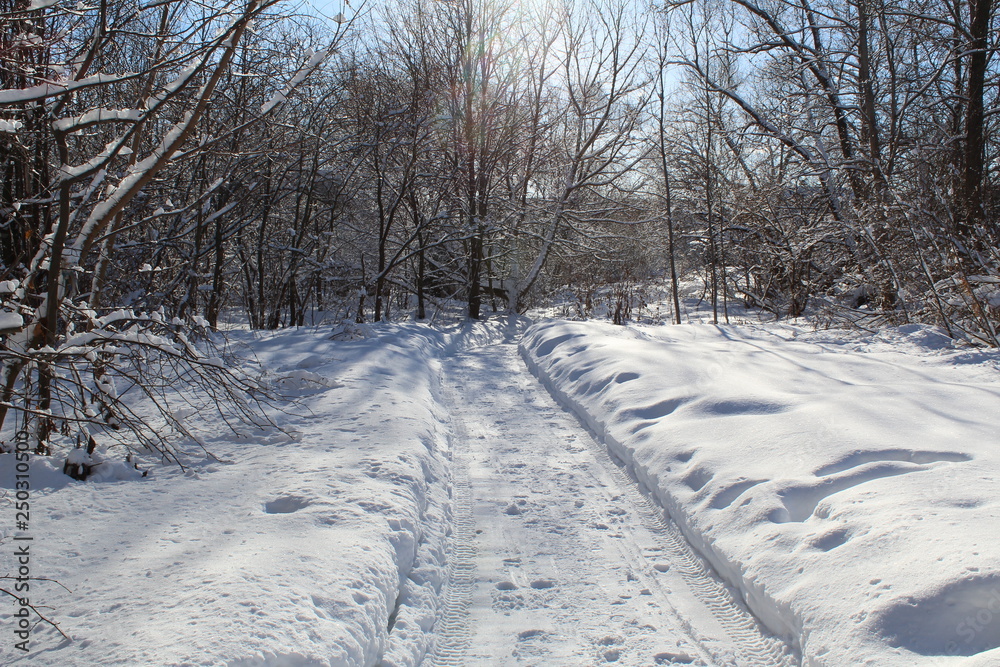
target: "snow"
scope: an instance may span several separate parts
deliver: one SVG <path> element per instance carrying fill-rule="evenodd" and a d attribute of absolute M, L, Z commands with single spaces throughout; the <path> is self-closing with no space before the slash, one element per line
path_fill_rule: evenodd
<path fill-rule="evenodd" d="M 101 165 L 106 163 L 115 153 L 119 152 L 122 145 L 120 139 L 114 139 L 106 144 L 105 148 L 86 162 L 79 165 L 72 165 L 64 164 L 60 166 L 61 177 L 65 179 L 77 179 L 91 173 L 97 172 L 98 174 L 94 181 L 95 186 L 105 179 L 106 170 L 100 170 Z M 108 194 L 114 191 L 114 186 L 109 183 L 106 189 Z"/>
<path fill-rule="evenodd" d="M 66 459 L 66 462 L 71 465 L 92 464 L 92 457 L 82 448 L 76 448 L 70 452 Z"/>
<path fill-rule="evenodd" d="M 622 327 L 590 323 L 553 322 L 538 325 L 526 334 L 522 350 L 527 363 L 561 400 L 579 414 L 671 514 L 690 541 L 741 594 L 771 630 L 797 644 L 806 665 L 916 665 L 995 664 L 1000 658 L 1000 593 L 1000 507 L 994 495 L 1000 455 L 997 449 L 1000 356 L 955 348 L 934 328 L 913 324 L 866 338 L 840 338 L 821 332 L 728 326 Z"/>
<path fill-rule="evenodd" d="M 78 264 L 81 253 L 93 233 L 107 222 L 107 218 L 111 211 L 134 194 L 134 189 L 165 156 L 169 157 L 176 148 L 186 129 L 194 119 L 194 111 L 187 111 L 164 135 L 157 147 L 145 158 L 129 167 L 127 175 L 115 186 L 111 189 L 106 199 L 94 206 L 73 244 L 68 244 L 64 252 L 66 265 Z M 78 168 L 65 168 L 67 175 L 72 175 Z"/>
<path fill-rule="evenodd" d="M 788 325 L 611 326 L 603 323 L 512 319 L 447 327 L 411 323 L 299 328 L 276 332 L 232 331 L 227 362 L 238 352 L 251 376 L 262 372 L 282 398 L 268 409 L 276 427 L 228 429 L 217 416 L 178 404 L 173 414 L 204 434 L 209 458 L 193 443 L 175 442 L 186 468 L 94 455 L 94 477 L 79 483 L 62 474 L 63 457 L 35 457 L 31 464 L 32 576 L 32 596 L 73 640 L 66 642 L 45 624 L 35 627 L 28 656 L 0 641 L 0 665 L 419 665 L 541 664 L 862 665 L 986 666 L 1000 661 L 1000 574 L 996 480 L 1000 354 L 958 346 L 932 326 L 908 325 L 873 334 L 819 331 Z M 0 454 L 0 486 L 12 495 L 13 454 Z M 13 570 L 10 521 L 0 542 L 0 569 Z M 105 325 L 135 316 L 121 310 L 102 319 Z M 70 463 L 89 463 L 82 449 Z"/>
<path fill-rule="evenodd" d="M 113 121 L 125 121 L 135 123 L 141 121 L 145 112 L 135 109 L 115 109 L 98 108 L 90 110 L 79 116 L 63 118 L 53 121 L 52 125 L 55 130 L 67 133 L 79 130 L 97 123 Z"/>
<path fill-rule="evenodd" d="M 18 655 L 9 642 L 0 642 L 0 663 L 41 665 L 250 664 L 369 665 L 389 649 L 412 657 L 398 664 L 414 664 L 431 640 L 420 628 L 429 625 L 442 579 L 447 487 L 431 481 L 446 478 L 444 417 L 432 398 L 433 356 L 443 343 L 440 333 L 415 325 L 352 342 L 331 341 L 328 328 L 252 337 L 244 332 L 242 342 L 277 375 L 295 376 L 306 368 L 323 382 L 306 382 L 293 392 L 301 401 L 273 415 L 283 429 L 249 430 L 237 437 L 218 423 L 216 436 L 206 443 L 219 460 L 189 458 L 187 472 L 156 465 L 142 481 L 119 481 L 127 467 L 118 462 L 116 475 L 83 483 L 72 482 L 58 471 L 57 461 L 35 459 L 32 464 L 35 575 L 55 579 L 70 590 L 37 581 L 32 600 L 47 605 L 73 642 L 66 642 L 41 625 L 34 631 L 30 656 Z M 409 609 L 395 618 L 395 627 L 407 627 L 405 651 L 388 638 L 389 619 L 398 602 Z M 12 453 L 0 455 L 3 488 L 12 489 Z M 4 548 L 0 554 L 5 568 L 14 549 Z"/>
<path fill-rule="evenodd" d="M 102 123 L 110 121 L 127 121 L 133 123 L 137 123 L 142 120 L 144 112 L 138 109 L 101 109 L 92 109 L 80 115 L 67 118 L 60 118 L 52 122 L 53 129 L 63 132 L 71 132 L 96 123 Z"/>
<path fill-rule="evenodd" d="M 22 104 L 60 95 L 93 86 L 110 84 L 125 79 L 128 75 L 115 75 L 104 73 L 100 73 L 77 80 L 52 83 L 45 83 L 21 89 L 0 89 L 0 105 Z M 56 0 L 50 4 L 55 4 Z"/>
<path fill-rule="evenodd" d="M 435 650 L 436 664 L 489 665 L 526 664 L 583 665 L 610 663 L 647 665 L 667 663 L 793 665 L 791 653 L 778 641 L 762 634 L 751 618 L 685 547 L 682 538 L 570 412 L 565 412 L 525 371 L 513 340 L 461 352 L 443 363 L 442 398 L 451 416 L 454 435 L 453 480 L 455 501 L 456 554 L 474 554 L 452 565 L 460 572 L 475 570 L 462 600 L 450 593 Z M 460 660 L 447 660 L 457 651 L 463 652 Z M 464 606 L 469 613 L 449 613 Z"/>
<path fill-rule="evenodd" d="M 0 332 L 6 332 L 18 330 L 24 325 L 23 317 L 18 313 L 5 310 L 0 310 Z"/>
<path fill-rule="evenodd" d="M 327 59 L 332 51 L 332 49 L 323 49 L 311 54 L 304 65 L 300 68 L 292 78 L 281 91 L 276 91 L 268 101 L 262 105 L 260 112 L 263 115 L 268 113 L 276 107 L 285 102 L 290 94 L 318 67 Z"/>

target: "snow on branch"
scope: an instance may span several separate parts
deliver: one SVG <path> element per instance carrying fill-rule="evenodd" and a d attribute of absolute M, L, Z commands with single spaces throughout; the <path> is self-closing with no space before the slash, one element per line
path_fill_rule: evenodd
<path fill-rule="evenodd" d="M 126 74 L 118 75 L 103 73 L 100 73 L 74 81 L 54 82 L 45 83 L 21 89 L 0 89 L 0 105 L 9 105 L 35 102 L 97 86 L 103 86 L 133 78 L 135 74 Z"/>
<path fill-rule="evenodd" d="M 333 49 L 331 48 L 323 49 L 314 53 L 298 71 L 284 88 L 280 91 L 275 93 L 261 108 L 261 114 L 266 114 L 279 105 L 285 102 L 290 94 L 317 68 L 328 58 Z"/>
<path fill-rule="evenodd" d="M 111 109 L 99 108 L 90 110 L 83 114 L 78 116 L 58 119 L 51 124 L 56 131 L 67 133 L 78 131 L 102 122 L 127 122 L 136 123 L 143 120 L 144 112 L 137 109 Z"/>

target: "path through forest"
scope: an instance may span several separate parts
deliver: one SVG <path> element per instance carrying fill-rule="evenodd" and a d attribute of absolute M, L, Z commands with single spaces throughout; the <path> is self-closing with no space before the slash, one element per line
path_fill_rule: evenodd
<path fill-rule="evenodd" d="M 621 664 L 790 665 L 795 663 L 784 644 L 761 633 L 756 623 L 694 556 L 676 530 L 574 416 L 559 406 L 525 367 L 514 344 L 509 342 L 463 351 L 445 360 L 441 371 L 443 399 L 452 418 L 456 510 L 448 592 L 433 656 L 426 662 L 437 665 L 550 665 Z"/>

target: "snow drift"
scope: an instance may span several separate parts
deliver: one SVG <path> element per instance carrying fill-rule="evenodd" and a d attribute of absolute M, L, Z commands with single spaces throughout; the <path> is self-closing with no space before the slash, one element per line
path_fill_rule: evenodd
<path fill-rule="evenodd" d="M 299 399 L 271 415 L 282 430 L 243 427 L 235 434 L 219 421 L 208 447 L 219 459 L 189 459 L 186 473 L 174 467 L 154 467 L 145 480 L 98 474 L 86 483 L 73 482 L 42 458 L 32 462 L 33 575 L 59 581 L 33 582 L 32 602 L 43 605 L 73 641 L 64 641 L 44 624 L 34 628 L 29 654 L 23 655 L 8 642 L 0 642 L 0 664 L 64 665 L 373 665 L 416 665 L 428 650 L 441 587 L 446 576 L 444 553 L 449 520 L 447 420 L 435 403 L 435 361 L 448 344 L 443 332 L 416 324 L 353 329 L 347 340 L 330 340 L 330 329 L 312 328 L 269 333 L 234 332 L 234 340 L 251 349 L 284 393 Z M 13 488 L 11 454 L 0 455 L 0 487 Z M 0 556 L 8 572 L 14 550 L 8 541 Z"/>
<path fill-rule="evenodd" d="M 536 325 L 525 334 L 520 350 L 528 365 L 561 401 L 575 411 L 665 507 L 689 540 L 742 595 L 764 624 L 799 647 L 805 665 L 985 665 L 1000 662 L 1000 507 L 994 490 L 1000 463 L 1000 364 L 995 353 L 956 350 L 932 328 L 913 324 L 879 336 L 840 338 L 788 328 L 762 331 L 736 326 L 616 327 L 604 324 L 555 321 Z"/>

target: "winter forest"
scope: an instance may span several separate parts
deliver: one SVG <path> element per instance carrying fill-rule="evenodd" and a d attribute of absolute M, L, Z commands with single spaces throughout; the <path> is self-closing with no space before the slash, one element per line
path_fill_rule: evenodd
<path fill-rule="evenodd" d="M 130 424 L 101 380 L 111 365 L 148 354 L 175 372 L 228 392 L 226 370 L 203 360 L 190 340 L 236 311 L 256 329 L 303 325 L 313 311 L 336 312 L 361 323 L 413 313 L 422 320 L 434 300 L 461 299 L 471 319 L 499 309 L 520 312 L 568 286 L 585 316 L 602 288 L 612 287 L 616 320 L 628 319 L 639 282 L 657 280 L 675 287 L 682 273 L 703 275 L 716 321 L 734 300 L 789 318 L 812 311 L 869 327 L 902 322 L 933 322 L 960 338 L 997 346 L 1000 264 L 995 184 L 997 78 L 993 3 L 688 2 L 640 7 L 634 2 L 408 1 L 360 8 L 360 13 L 326 22 L 285 3 L 63 3 L 11 0 L 3 9 L 0 122 L 2 154 L 3 370 L 0 419 L 37 421 L 38 451 L 46 451 L 59 426 L 40 416 L 51 412 L 96 431 Z"/>
<path fill-rule="evenodd" d="M 216 463 L 253 458 L 216 442 L 222 433 L 302 434 L 289 419 L 314 392 L 354 386 L 277 334 L 321 324 L 328 327 L 313 354 L 348 365 L 329 334 L 353 345 L 373 331 L 402 341 L 400 326 L 465 321 L 462 336 L 510 342 L 525 333 L 526 315 L 609 320 L 613 325 L 765 322 L 878 337 L 882 331 L 935 332 L 941 346 L 983 356 L 1000 345 L 1000 33 L 994 0 L 405 0 L 320 4 L 275 0 L 0 0 L 0 435 L 7 468 L 22 451 L 79 481 L 114 461 L 114 480 L 192 474 L 197 456 Z M 754 545 L 729 546 L 687 513 L 683 494 L 714 493 L 716 483 L 687 471 L 682 494 L 659 497 L 678 527 L 683 556 L 741 592 L 724 634 L 739 636 L 745 623 L 766 629 L 758 644 L 702 643 L 627 661 L 625 649 L 601 648 L 600 661 L 639 664 L 863 664 L 825 656 L 823 630 L 808 648 L 808 603 L 746 573 L 780 571 L 786 564 L 753 565 Z M 926 614 L 882 610 L 880 631 L 892 649 L 946 660 L 1000 647 L 1000 597 L 996 572 L 978 589 L 961 576 L 928 597 Z M 629 440 L 611 436 L 616 413 L 643 423 L 673 419 L 688 398 L 629 411 L 638 395 L 598 406 L 587 401 L 640 375 L 628 371 L 578 389 L 577 380 L 619 363 L 588 347 L 591 363 L 561 369 L 553 351 L 581 332 L 569 323 L 525 335 L 520 350 L 530 370 L 595 432 L 638 457 Z M 382 585 L 387 616 L 350 636 L 367 636 L 376 648 L 346 648 L 338 663 L 252 646 L 257 661 L 208 662 L 227 665 L 416 664 L 433 649 L 433 624 L 399 624 L 414 584 Z M 858 458 L 859 477 L 840 459 L 816 459 L 814 467 L 834 494 L 884 476 L 937 471 L 981 460 L 979 454 L 904 440 L 904 430 L 885 435 L 884 458 Z M 953 644 L 954 631 L 931 649 L 898 628 L 928 637 L 953 599 L 991 613 L 970 644 Z M 417 378 L 406 391 L 454 406 L 462 401 L 406 365 L 430 353 L 418 332 L 397 360 L 390 343 L 371 353 L 403 377 Z M 788 526 L 818 521 L 827 495 L 783 491 L 767 525 Z M 38 632 L 69 641 L 71 605 L 49 590 L 29 606 Z M 271 500 L 263 514 L 297 516 L 317 502 L 296 491 Z M 722 513 L 765 477 L 733 468 L 729 502 L 710 501 Z M 108 664 L 187 664 L 188 655 L 125 653 Z M 540 646 L 556 630 L 546 627 L 515 632 L 522 646 Z M 997 421 L 997 404 L 965 394 L 954 406 L 981 405 L 976 415 Z M 638 462 L 628 470 L 655 497 L 658 482 Z M 454 512 L 425 488 L 420 512 Z M 695 360 L 702 349 L 675 332 L 674 345 Z M 769 399 L 750 411 L 767 419 L 785 409 Z M 544 577 L 514 586 L 540 596 L 549 588 Z M 996 401 L 996 379 L 984 371 L 975 382 Z M 432 618 L 449 617 L 447 596 L 427 607 Z M 90 664 L 83 653 L 53 657 L 53 664 Z M 336 399 L 340 416 L 370 399 Z M 561 655 L 532 664 L 593 664 Z M 625 341 L 613 326 L 585 336 Z M 446 660 L 439 651 L 436 664 L 520 664 Z M 279 378 L 264 367 L 293 359 Z M 207 438 L 194 415 L 219 430 Z M 722 401 L 716 414 L 732 415 L 735 403 Z M 422 537 L 406 563 L 421 562 Z M 869 664 L 891 664 L 873 648 Z M 513 500 L 503 520 L 522 514 Z M 14 582 L 0 582 L 15 604 Z M 0 547 L 14 552 L 9 531 Z"/>

